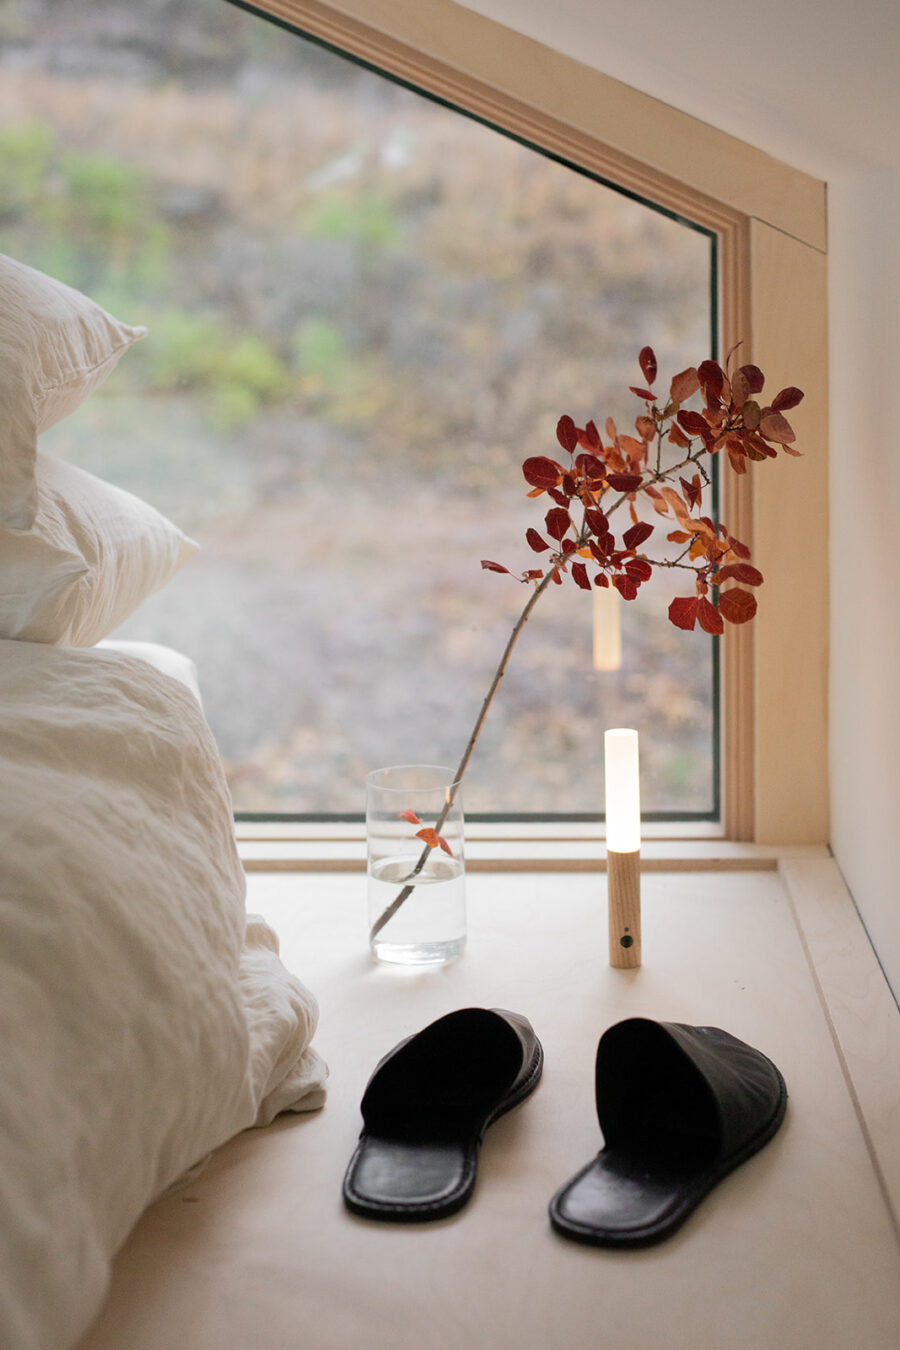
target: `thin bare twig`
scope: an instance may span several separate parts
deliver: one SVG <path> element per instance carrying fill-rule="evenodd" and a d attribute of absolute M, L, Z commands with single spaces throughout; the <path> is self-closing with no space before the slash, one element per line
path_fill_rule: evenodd
<path fill-rule="evenodd" d="M 439 834 L 449 813 L 489 710 L 519 636 L 535 605 L 550 583 L 556 570 L 554 565 L 539 583 L 535 585 L 510 635 L 455 774 L 444 805 L 435 825 L 435 831 Z M 409 879 L 398 894 L 373 923 L 370 932 L 371 943 L 413 892 L 415 881 Z M 426 843 L 409 878 L 415 878 L 424 867 L 432 847 Z"/>

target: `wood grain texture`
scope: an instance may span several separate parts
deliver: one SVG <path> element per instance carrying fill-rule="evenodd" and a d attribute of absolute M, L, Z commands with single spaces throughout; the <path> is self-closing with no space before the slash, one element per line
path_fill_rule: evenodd
<path fill-rule="evenodd" d="M 829 524 L 829 469 L 826 257 L 756 220 L 750 224 L 753 309 L 753 359 L 772 381 L 771 396 L 785 383 L 797 384 L 806 393 L 803 402 L 789 414 L 803 458 L 779 457 L 753 467 L 754 560 L 764 576 L 755 628 L 755 838 L 759 843 L 824 842 L 829 838 L 828 759 Z"/>
<path fill-rule="evenodd" d="M 641 923 L 641 856 L 639 850 L 626 853 L 609 850 L 607 854 L 608 930 L 609 964 L 618 969 L 634 969 L 642 964 Z"/>

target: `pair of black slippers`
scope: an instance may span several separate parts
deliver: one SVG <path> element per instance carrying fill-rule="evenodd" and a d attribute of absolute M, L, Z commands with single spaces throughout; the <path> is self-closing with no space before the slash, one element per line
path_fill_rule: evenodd
<path fill-rule="evenodd" d="M 605 1147 L 554 1195 L 549 1209 L 552 1225 L 562 1236 L 594 1246 L 632 1247 L 658 1242 L 676 1230 L 717 1182 L 764 1146 L 775 1134 L 785 1115 L 787 1092 L 781 1073 L 766 1056 L 721 1029 L 630 1018 L 611 1027 L 600 1039 L 596 1060 L 596 1099 Z M 543 1072 L 543 1049 L 529 1021 L 519 1014 L 497 1009 L 467 1008 L 449 1013 L 400 1043 L 380 1061 L 368 1083 L 361 1104 L 364 1127 L 344 1179 L 344 1202 L 357 1215 L 394 1222 L 419 1222 L 443 1218 L 459 1210 L 473 1193 L 480 1145 L 487 1127 L 533 1092 Z"/>

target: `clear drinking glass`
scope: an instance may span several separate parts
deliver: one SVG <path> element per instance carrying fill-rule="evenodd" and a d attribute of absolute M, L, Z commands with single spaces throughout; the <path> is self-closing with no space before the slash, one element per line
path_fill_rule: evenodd
<path fill-rule="evenodd" d="M 404 765 L 375 770 L 366 777 L 367 882 L 371 953 L 379 960 L 410 965 L 443 964 L 462 954 L 466 938 L 464 839 L 461 789 L 451 769 L 431 765 Z"/>

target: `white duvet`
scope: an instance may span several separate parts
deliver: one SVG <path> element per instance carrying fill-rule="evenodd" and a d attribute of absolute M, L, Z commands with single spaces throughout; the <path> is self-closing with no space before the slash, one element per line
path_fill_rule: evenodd
<path fill-rule="evenodd" d="M 145 1206 L 226 1138 L 285 1109 L 310 1109 L 322 1104 L 325 1067 L 309 1045 L 317 1017 L 314 999 L 280 963 L 275 936 L 262 921 L 244 916 L 244 876 L 235 850 L 230 803 L 215 746 L 195 697 L 179 683 L 133 656 L 0 640 L 0 1279 L 0 1346 L 5 1350 L 61 1350 L 74 1344 L 100 1308 L 113 1256 Z"/>

